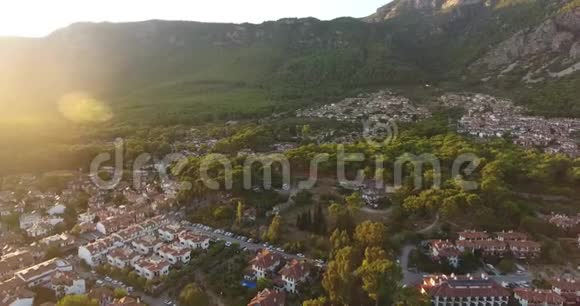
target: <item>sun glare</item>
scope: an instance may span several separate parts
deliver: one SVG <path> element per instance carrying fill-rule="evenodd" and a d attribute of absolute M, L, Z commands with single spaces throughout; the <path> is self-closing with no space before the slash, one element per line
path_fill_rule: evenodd
<path fill-rule="evenodd" d="M 111 109 L 103 102 L 96 99 L 87 93 L 78 92 L 76 93 L 71 93 L 66 95 L 61 98 L 58 104 L 60 113 L 69 120 L 78 123 L 93 123 L 109 121 L 113 116 Z"/>

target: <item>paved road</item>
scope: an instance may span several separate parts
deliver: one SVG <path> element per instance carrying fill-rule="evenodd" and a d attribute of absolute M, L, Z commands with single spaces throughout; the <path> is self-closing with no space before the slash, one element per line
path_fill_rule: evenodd
<path fill-rule="evenodd" d="M 257 243 L 251 243 L 237 239 L 233 237 L 229 237 L 222 234 L 214 233 L 214 231 L 208 231 L 198 227 L 190 226 L 186 226 L 186 228 L 192 231 L 208 236 L 214 240 L 218 240 L 225 241 L 238 244 L 242 248 L 247 248 L 248 250 L 257 251 L 266 247 Z M 310 258 L 302 258 L 294 254 L 283 252 L 277 251 L 275 248 L 270 251 L 281 254 L 283 256 L 288 259 L 299 259 L 304 260 L 311 263 L 315 263 L 315 260 Z"/>

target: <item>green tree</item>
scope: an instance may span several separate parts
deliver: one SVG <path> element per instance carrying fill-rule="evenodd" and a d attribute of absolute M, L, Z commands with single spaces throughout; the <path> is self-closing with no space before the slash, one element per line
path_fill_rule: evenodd
<path fill-rule="evenodd" d="M 394 306 L 430 306 L 431 302 L 429 296 L 421 293 L 415 288 L 409 287 L 399 289 Z"/>
<path fill-rule="evenodd" d="M 514 260 L 510 258 L 503 258 L 498 264 L 497 266 L 500 272 L 504 274 L 512 273 L 516 271 L 516 268 Z"/>
<path fill-rule="evenodd" d="M 241 224 L 243 219 L 244 205 L 241 201 L 238 201 L 237 205 L 236 216 L 236 220 L 237 224 Z"/>
<path fill-rule="evenodd" d="M 259 291 L 263 290 L 267 288 L 271 289 L 273 285 L 273 284 L 271 280 L 267 278 L 258 278 L 257 283 L 257 287 Z"/>
<path fill-rule="evenodd" d="M 360 193 L 359 192 L 355 192 L 345 198 L 348 208 L 352 210 L 357 210 L 363 206 L 364 204 Z"/>
<path fill-rule="evenodd" d="M 395 302 L 396 294 L 399 289 L 398 284 L 402 277 L 402 274 L 399 268 L 391 261 L 387 258 L 384 250 L 376 247 L 372 247 L 365 250 L 365 257 L 361 266 L 356 271 L 356 275 L 362 278 L 363 288 L 367 293 L 371 299 L 375 301 L 377 305 L 391 305 Z"/>
<path fill-rule="evenodd" d="M 62 257 L 62 252 L 59 246 L 50 246 L 46 249 L 45 256 L 45 260 L 49 260 L 58 257 Z"/>
<path fill-rule="evenodd" d="M 385 243 L 386 239 L 386 227 L 382 223 L 366 221 L 357 226 L 355 230 L 354 236 L 354 240 L 364 248 L 369 247 L 377 246 L 381 246 Z"/>
<path fill-rule="evenodd" d="M 356 267 L 355 250 L 351 247 L 346 247 L 337 251 L 334 260 L 330 261 L 323 277 L 322 283 L 323 287 L 327 292 L 331 301 L 340 305 L 351 305 L 352 299 L 352 292 L 354 287 L 355 281 L 353 273 Z"/>
<path fill-rule="evenodd" d="M 282 220 L 281 216 L 277 215 L 275 215 L 267 231 L 264 235 L 264 240 L 274 243 L 278 241 L 281 232 Z"/>
<path fill-rule="evenodd" d="M 212 213 L 215 220 L 230 220 L 233 218 L 234 214 L 233 209 L 229 206 L 224 205 L 224 206 L 217 207 Z"/>
<path fill-rule="evenodd" d="M 92 299 L 85 295 L 68 295 L 63 298 L 58 302 L 57 306 L 98 306 L 98 301 L 94 299 Z"/>
<path fill-rule="evenodd" d="M 116 299 L 120 299 L 126 296 L 127 296 L 127 291 L 121 288 L 115 288 L 114 293 L 114 295 Z"/>
<path fill-rule="evenodd" d="M 195 284 L 191 283 L 182 289 L 180 293 L 178 298 L 180 306 L 206 306 L 210 305 L 209 297 L 207 295 L 200 287 Z"/>
<path fill-rule="evenodd" d="M 328 302 L 326 297 L 320 297 L 316 299 L 306 300 L 303 302 L 302 306 L 326 306 Z"/>
<path fill-rule="evenodd" d="M 343 248 L 351 245 L 351 240 L 347 232 L 336 229 L 333 233 L 330 238 L 331 247 L 331 251 L 333 255 L 339 250 Z M 330 256 L 333 257 L 335 256 Z"/>

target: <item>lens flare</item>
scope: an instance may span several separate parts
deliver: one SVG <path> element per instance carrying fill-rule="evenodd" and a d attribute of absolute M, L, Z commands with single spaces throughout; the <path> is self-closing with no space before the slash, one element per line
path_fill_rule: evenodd
<path fill-rule="evenodd" d="M 78 123 L 96 123 L 109 121 L 113 116 L 111 109 L 104 102 L 100 101 L 88 94 L 83 92 L 76 92 L 65 95 L 61 98 L 58 103 L 59 110 L 64 117 L 71 121 Z"/>

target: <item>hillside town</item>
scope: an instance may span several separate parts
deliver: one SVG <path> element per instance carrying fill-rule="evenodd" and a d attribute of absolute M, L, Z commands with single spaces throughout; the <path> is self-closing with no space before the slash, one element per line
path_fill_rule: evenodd
<path fill-rule="evenodd" d="M 458 122 L 458 132 L 482 138 L 497 137 L 510 137 L 514 143 L 527 148 L 538 148 L 547 153 L 560 153 L 575 157 L 580 156 L 580 150 L 578 146 L 578 133 L 580 129 L 580 119 L 568 118 L 547 118 L 539 116 L 530 116 L 525 114 L 526 110 L 520 106 L 515 106 L 511 100 L 499 98 L 483 94 L 446 94 L 439 99 L 444 106 L 465 109 L 465 113 Z"/>
<path fill-rule="evenodd" d="M 362 137 L 394 137 L 398 132 L 396 124 L 414 122 L 428 118 L 432 115 L 427 108 L 415 106 L 408 98 L 397 95 L 393 92 L 388 90 L 383 90 L 375 93 L 365 94 L 361 94 L 355 98 L 347 98 L 339 102 L 312 108 L 297 111 L 295 115 L 299 118 L 312 118 L 332 120 L 359 125 L 360 129 L 347 136 L 337 137 L 332 137 L 333 141 L 338 143 L 345 142 L 351 142 Z"/>

